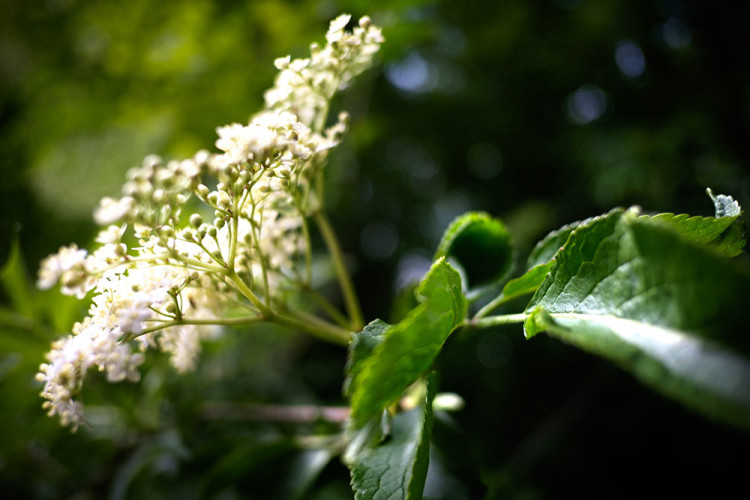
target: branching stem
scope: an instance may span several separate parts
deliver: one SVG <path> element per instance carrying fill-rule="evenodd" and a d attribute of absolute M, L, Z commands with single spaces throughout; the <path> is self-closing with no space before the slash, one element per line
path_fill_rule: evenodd
<path fill-rule="evenodd" d="M 341 250 L 337 239 L 328 219 L 322 211 L 318 211 L 313 216 L 324 240 L 331 257 L 343 295 L 346 307 L 350 320 L 350 325 L 353 330 L 358 331 L 363 328 L 364 322 L 358 298 L 349 274 L 346 268 Z"/>

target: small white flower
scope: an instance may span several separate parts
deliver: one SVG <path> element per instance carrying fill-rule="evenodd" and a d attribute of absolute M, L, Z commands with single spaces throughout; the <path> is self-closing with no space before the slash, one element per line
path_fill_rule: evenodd
<path fill-rule="evenodd" d="M 48 289 L 55 285 L 64 273 L 71 271 L 77 268 L 83 268 L 84 263 L 87 253 L 85 249 L 78 249 L 77 245 L 73 244 L 67 247 L 61 247 L 57 253 L 49 256 L 42 261 L 38 276 L 37 286 L 41 289 Z"/>
<path fill-rule="evenodd" d="M 116 199 L 109 197 L 104 197 L 100 202 L 100 204 L 94 214 L 94 219 L 97 224 L 102 225 L 108 225 L 123 220 L 129 213 L 133 207 L 134 203 L 134 199 L 128 195 L 120 199 Z"/>

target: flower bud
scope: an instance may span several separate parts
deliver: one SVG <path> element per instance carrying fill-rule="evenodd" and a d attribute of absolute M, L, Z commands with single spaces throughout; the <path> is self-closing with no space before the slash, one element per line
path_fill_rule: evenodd
<path fill-rule="evenodd" d="M 202 218 L 199 214 L 195 213 L 193 213 L 190 217 L 189 221 L 190 221 L 191 226 L 195 227 L 196 228 L 200 227 L 202 223 L 203 223 Z"/>

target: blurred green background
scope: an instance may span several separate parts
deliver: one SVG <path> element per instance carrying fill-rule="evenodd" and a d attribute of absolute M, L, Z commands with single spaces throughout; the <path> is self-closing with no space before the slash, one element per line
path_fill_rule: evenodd
<path fill-rule="evenodd" d="M 322 39 L 328 21 L 341 12 L 371 15 L 387 36 L 377 68 L 364 76 L 336 102 L 353 114 L 352 132 L 330 161 L 329 212 L 346 252 L 351 255 L 367 319 L 388 318 L 394 295 L 426 270 L 442 231 L 455 216 L 467 210 L 485 210 L 507 221 L 521 257 L 548 229 L 622 205 L 639 204 L 647 210 L 711 214 L 706 186 L 750 206 L 750 8 L 737 2 L 657 0 L 282 1 L 158 1 L 1 0 L 0 39 L 0 259 L 3 263 L 0 331 L 0 490 L 5 498 L 350 498 L 347 473 L 337 460 L 308 449 L 293 436 L 327 434 L 334 429 L 323 423 L 299 425 L 243 421 L 238 415 L 210 415 L 205 402 L 339 404 L 344 352 L 288 332 L 259 328 L 232 333 L 208 346 L 197 372 L 179 377 L 158 354 L 151 356 L 141 384 L 106 384 L 92 372 L 84 394 L 91 425 L 72 435 L 43 414 L 34 375 L 50 342 L 85 314 L 85 304 L 32 288 L 39 260 L 71 241 L 84 246 L 93 236 L 92 210 L 101 196 L 118 194 L 125 171 L 150 152 L 180 158 L 213 145 L 217 125 L 244 121 L 262 105 L 262 91 L 273 83 L 275 56 L 304 56 L 309 42 Z M 440 360 L 442 390 L 456 391 L 466 398 L 466 409 L 438 419 L 434 457 L 450 480 L 430 476 L 427 491 L 432 498 L 482 498 L 632 497 L 664 488 L 674 494 L 714 494 L 746 486 L 748 436 L 705 420 L 649 392 L 615 368 L 543 336 L 525 343 L 519 328 L 500 328 L 478 335 L 454 335 Z"/>

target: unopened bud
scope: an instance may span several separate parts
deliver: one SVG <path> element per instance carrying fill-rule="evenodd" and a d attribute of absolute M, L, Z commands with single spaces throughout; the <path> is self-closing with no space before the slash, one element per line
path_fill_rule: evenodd
<path fill-rule="evenodd" d="M 156 189 L 152 194 L 151 198 L 153 202 L 159 204 L 163 202 L 165 198 L 165 193 L 163 189 Z"/>
<path fill-rule="evenodd" d="M 190 223 L 193 227 L 197 228 L 201 226 L 202 222 L 203 224 L 202 218 L 199 214 L 195 213 L 193 213 L 190 217 Z"/>

